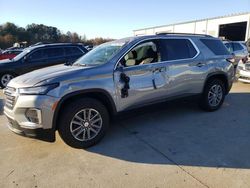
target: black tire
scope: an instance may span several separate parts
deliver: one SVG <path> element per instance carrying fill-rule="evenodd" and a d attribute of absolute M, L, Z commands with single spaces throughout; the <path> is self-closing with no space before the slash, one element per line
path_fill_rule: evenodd
<path fill-rule="evenodd" d="M 211 112 L 214 111 L 218 110 L 222 105 L 224 101 L 226 92 L 225 85 L 223 81 L 215 78 L 216 79 L 210 79 L 206 84 L 203 93 L 201 97 L 200 104 L 200 106 L 203 110 Z M 209 95 L 212 96 L 209 93 L 214 86 L 218 86 L 220 87 L 222 91 L 222 95 L 220 100 L 218 100 L 218 104 L 215 105 L 211 105 L 211 102 L 209 102 Z"/>
<path fill-rule="evenodd" d="M 77 148 L 87 148 L 98 143 L 104 136 L 109 126 L 109 115 L 107 110 L 105 106 L 99 101 L 95 99 L 89 98 L 82 98 L 84 99 L 76 100 L 66 105 L 60 114 L 58 127 L 58 131 L 61 137 L 64 141 L 67 144 L 72 147 Z M 85 113 L 80 111 L 85 110 L 91 109 L 96 110 L 99 114 L 102 120 L 102 125 L 98 133 L 92 132 L 93 133 L 97 135 L 91 139 L 87 140 L 81 140 L 81 141 L 74 137 L 72 132 L 74 132 L 73 130 L 71 133 L 71 129 L 74 123 L 71 123 L 76 115 L 80 113 Z M 88 131 L 83 122 L 81 122 L 82 126 L 78 124 L 75 125 L 84 130 L 84 134 L 81 136 L 85 138 L 86 131 Z M 92 123 L 89 123 L 89 127 L 91 127 Z M 83 114 L 82 117 L 85 121 Z M 89 117 L 88 120 L 90 119 Z"/>
<path fill-rule="evenodd" d="M 4 83 L 3 82 L 3 77 L 7 77 L 5 76 L 8 75 L 12 77 L 13 78 L 17 76 L 13 73 L 8 72 L 0 74 L 0 87 L 3 88 L 4 88 L 8 85 Z"/>

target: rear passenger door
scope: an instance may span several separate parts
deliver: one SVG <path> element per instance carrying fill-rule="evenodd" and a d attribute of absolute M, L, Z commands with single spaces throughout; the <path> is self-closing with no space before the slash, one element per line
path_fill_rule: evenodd
<path fill-rule="evenodd" d="M 207 68 L 206 64 L 202 56 L 192 40 L 187 38 L 166 38 L 161 40 L 160 50 L 162 55 L 161 57 L 162 61 L 166 66 L 166 83 L 165 88 L 167 97 L 187 95 L 199 92 L 202 87 L 204 77 L 203 73 Z"/>

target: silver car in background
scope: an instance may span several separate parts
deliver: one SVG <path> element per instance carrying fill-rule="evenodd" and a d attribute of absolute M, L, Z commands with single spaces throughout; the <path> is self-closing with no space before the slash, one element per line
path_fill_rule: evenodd
<path fill-rule="evenodd" d="M 237 66 L 239 62 L 249 56 L 248 50 L 246 44 L 245 44 L 241 41 L 223 41 L 223 42 L 231 54 L 234 55 L 235 62 L 234 63 L 235 67 Z"/>
<path fill-rule="evenodd" d="M 244 59 L 240 61 L 237 67 L 236 76 L 237 80 L 245 83 L 250 83 L 250 59 L 248 58 L 244 58 Z"/>

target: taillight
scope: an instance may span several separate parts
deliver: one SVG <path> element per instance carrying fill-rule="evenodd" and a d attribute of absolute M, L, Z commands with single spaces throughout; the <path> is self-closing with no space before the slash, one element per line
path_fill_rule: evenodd
<path fill-rule="evenodd" d="M 243 64 L 246 64 L 248 61 L 248 57 L 246 57 L 242 59 Z"/>

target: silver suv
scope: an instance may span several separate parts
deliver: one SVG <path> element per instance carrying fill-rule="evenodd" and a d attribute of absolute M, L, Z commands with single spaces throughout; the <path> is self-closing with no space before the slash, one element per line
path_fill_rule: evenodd
<path fill-rule="evenodd" d="M 222 105 L 224 98 L 229 92 L 232 86 L 234 70 L 231 60 L 232 56 L 220 40 L 207 35 L 169 34 L 160 34 L 158 35 L 127 38 L 107 43 L 95 48 L 77 61 L 72 65 L 60 65 L 42 69 L 17 77 L 10 81 L 4 92 L 6 99 L 4 110 L 9 122 L 9 128 L 14 132 L 28 136 L 35 136 L 54 141 L 56 129 L 62 138 L 68 145 L 78 148 L 85 148 L 96 144 L 104 135 L 109 125 L 110 117 L 120 112 L 171 99 L 195 95 L 199 96 L 200 107 L 208 111 L 215 111 Z"/>
<path fill-rule="evenodd" d="M 223 42 L 229 51 L 233 56 L 234 54 L 234 60 L 235 58 L 234 65 L 236 68 L 238 64 L 241 60 L 243 60 L 249 56 L 248 50 L 246 45 L 243 42 L 239 41 L 225 41 Z"/>

